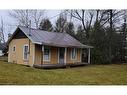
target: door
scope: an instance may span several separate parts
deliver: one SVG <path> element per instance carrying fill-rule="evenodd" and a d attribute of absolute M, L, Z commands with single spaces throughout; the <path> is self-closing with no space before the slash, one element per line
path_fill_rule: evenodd
<path fill-rule="evenodd" d="M 60 64 L 64 64 L 64 58 L 65 48 L 61 47 L 60 49 L 59 47 L 59 62 Z"/>

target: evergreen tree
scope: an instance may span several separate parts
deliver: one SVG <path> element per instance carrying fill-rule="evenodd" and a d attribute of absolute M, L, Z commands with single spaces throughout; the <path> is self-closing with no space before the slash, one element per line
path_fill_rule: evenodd
<path fill-rule="evenodd" d="M 72 22 L 68 22 L 66 26 L 65 32 L 74 37 L 75 37 L 74 24 Z"/>
<path fill-rule="evenodd" d="M 51 23 L 49 19 L 43 19 L 40 24 L 40 25 L 39 29 L 47 31 L 53 31 L 53 28 Z"/>
<path fill-rule="evenodd" d="M 66 18 L 62 15 L 60 15 L 56 22 L 55 28 L 54 31 L 57 32 L 65 32 L 65 30 L 67 22 Z"/>
<path fill-rule="evenodd" d="M 86 36 L 85 32 L 83 30 L 82 26 L 80 24 L 77 29 L 76 37 L 75 38 L 81 42 L 81 43 L 86 44 L 87 39 Z"/>
<path fill-rule="evenodd" d="M 109 63 L 109 57 L 108 46 L 108 42 L 107 38 L 105 34 L 105 30 L 103 26 L 102 28 L 100 25 L 100 23 L 96 22 L 94 25 L 94 26 L 90 32 L 90 37 L 89 41 L 92 46 L 94 47 L 92 51 L 92 63 L 100 64 L 104 64 Z"/>
<path fill-rule="evenodd" d="M 120 36 L 120 42 L 119 40 L 120 43 L 119 54 L 120 52 L 119 57 L 120 55 L 120 60 L 121 62 L 125 62 L 126 60 L 125 55 L 126 57 L 126 45 L 127 45 L 126 41 L 127 29 L 126 22 L 126 18 L 124 18 L 124 22 L 122 26 L 121 25 Z"/>

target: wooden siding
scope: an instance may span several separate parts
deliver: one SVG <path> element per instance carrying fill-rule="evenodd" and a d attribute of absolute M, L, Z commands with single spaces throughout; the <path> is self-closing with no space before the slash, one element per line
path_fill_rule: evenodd
<path fill-rule="evenodd" d="M 20 39 L 13 39 L 9 44 L 9 53 L 8 62 L 16 63 L 20 64 L 24 64 L 32 66 L 34 62 L 34 45 L 30 40 L 30 50 L 29 59 L 27 60 L 23 60 L 23 46 L 27 44 L 28 46 L 29 44 L 29 39 L 27 38 L 24 38 Z M 15 45 L 15 51 L 14 53 L 13 48 Z"/>
<path fill-rule="evenodd" d="M 42 57 L 43 59 L 42 54 L 43 54 L 42 51 L 42 46 L 41 45 L 37 45 L 36 43 L 35 48 L 35 64 L 41 64 L 42 61 L 40 60 L 43 60 Z"/>
<path fill-rule="evenodd" d="M 47 61 L 43 61 L 43 57 L 42 46 L 40 45 L 34 44 L 30 41 L 30 53 L 28 61 L 23 60 L 23 47 L 26 43 L 27 44 L 29 45 L 29 39 L 27 38 L 23 38 L 21 39 L 13 39 L 9 44 L 9 52 L 8 61 L 13 63 L 24 64 L 28 65 L 33 66 L 33 64 L 57 64 L 58 62 L 58 52 L 59 48 L 57 47 L 51 47 L 50 60 L 51 61 L 45 62 Z M 81 62 L 81 49 L 77 49 L 77 59 L 75 60 L 71 60 L 71 48 L 67 48 L 66 64 L 67 63 L 71 64 L 72 63 Z M 16 51 L 14 53 L 13 48 L 15 46 Z"/>
<path fill-rule="evenodd" d="M 73 60 L 71 58 L 71 48 L 68 48 L 67 51 L 67 63 L 71 64 L 72 63 L 81 62 L 81 49 L 77 49 L 77 58 Z"/>
<path fill-rule="evenodd" d="M 41 63 L 42 62 L 42 64 L 56 64 L 58 63 L 58 47 L 51 47 L 51 51 L 50 55 L 51 53 L 50 57 L 50 61 L 44 61 L 42 59 L 43 57 L 42 58 L 43 54 L 42 51 L 42 47 L 38 45 L 34 46 L 36 47 L 35 52 L 36 52 L 35 55 L 35 61 L 36 59 L 35 64 L 41 64 Z M 71 60 L 71 48 L 67 48 L 67 58 L 66 63 L 72 64 L 71 63 L 81 62 L 81 49 L 77 49 L 77 56 L 76 60 Z M 41 60 L 43 61 L 41 61 L 39 60 Z"/>
<path fill-rule="evenodd" d="M 53 64 L 57 64 L 58 62 L 58 48 L 56 47 L 51 47 L 50 57 L 50 61 L 43 61 L 43 64 L 51 64 L 49 63 Z"/>

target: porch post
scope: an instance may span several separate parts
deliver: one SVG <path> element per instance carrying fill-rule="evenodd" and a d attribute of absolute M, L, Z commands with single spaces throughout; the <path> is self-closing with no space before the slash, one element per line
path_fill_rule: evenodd
<path fill-rule="evenodd" d="M 88 62 L 90 65 L 90 47 L 88 50 Z"/>
<path fill-rule="evenodd" d="M 42 45 L 42 49 L 41 58 L 41 65 L 43 64 L 43 60 L 44 56 L 43 58 L 44 52 L 44 45 Z"/>
<path fill-rule="evenodd" d="M 64 62 L 66 65 L 67 57 L 67 47 L 65 47 L 65 51 L 64 55 L 65 53 L 64 58 Z"/>

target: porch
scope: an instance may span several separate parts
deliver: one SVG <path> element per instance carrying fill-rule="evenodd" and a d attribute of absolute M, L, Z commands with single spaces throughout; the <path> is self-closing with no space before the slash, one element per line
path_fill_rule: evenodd
<path fill-rule="evenodd" d="M 55 46 L 39 45 L 35 45 L 35 64 L 33 64 L 33 67 L 37 68 L 48 69 L 60 68 L 75 67 L 80 66 L 84 66 L 88 64 L 90 64 L 90 52 L 91 48 L 89 47 L 85 48 L 87 47 L 84 48 L 80 47 L 59 47 Z M 83 59 L 82 53 L 83 55 L 85 51 L 86 52 L 87 50 L 87 54 L 85 55 L 87 55 L 85 59 L 87 60 L 85 61 L 81 60 Z M 86 51 L 83 50 L 85 49 Z"/>
<path fill-rule="evenodd" d="M 43 69 L 51 69 L 64 68 L 76 67 L 88 65 L 88 63 L 80 63 L 66 64 L 62 64 L 58 63 L 56 64 L 36 64 L 32 65 L 36 68 Z"/>

